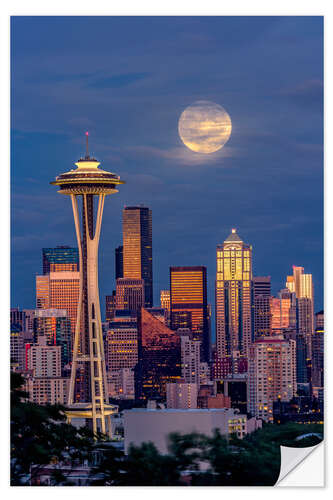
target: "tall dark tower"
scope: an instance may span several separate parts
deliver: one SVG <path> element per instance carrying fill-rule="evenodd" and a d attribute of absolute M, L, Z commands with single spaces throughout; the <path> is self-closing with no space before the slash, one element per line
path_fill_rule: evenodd
<path fill-rule="evenodd" d="M 132 207 L 125 207 L 123 211 L 123 278 L 144 279 L 145 303 L 145 307 L 153 307 L 153 281 L 152 258 L 152 213 L 149 208 L 142 206 L 134 206 Z"/>
<path fill-rule="evenodd" d="M 253 316 L 254 338 L 255 340 L 260 337 L 265 336 L 270 336 L 271 332 L 271 281 L 270 276 L 260 276 L 258 277 L 253 277 L 252 283 L 253 293 Z"/>
<path fill-rule="evenodd" d="M 99 430 L 104 433 L 107 429 L 111 436 L 111 422 L 110 415 L 115 411 L 115 407 L 109 404 L 107 395 L 107 383 L 99 298 L 98 281 L 98 248 L 105 196 L 116 193 L 116 187 L 124 182 L 115 174 L 99 169 L 100 162 L 89 156 L 88 147 L 88 131 L 86 137 L 86 156 L 76 163 L 77 169 L 73 169 L 56 177 L 56 181 L 50 183 L 59 187 L 59 193 L 70 196 L 73 210 L 79 252 L 80 288 L 74 342 L 73 357 L 69 392 L 67 417 L 69 421 L 74 418 L 84 418 L 88 421 L 92 421 L 93 432 Z M 97 204 L 96 218 L 94 216 L 94 204 L 95 200 Z"/>
<path fill-rule="evenodd" d="M 115 248 L 115 277 L 116 279 L 121 278 L 123 278 L 123 246 L 117 246 L 119 247 Z"/>

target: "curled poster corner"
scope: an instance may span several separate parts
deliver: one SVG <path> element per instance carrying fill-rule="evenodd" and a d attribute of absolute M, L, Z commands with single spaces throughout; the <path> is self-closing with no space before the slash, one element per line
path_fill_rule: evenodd
<path fill-rule="evenodd" d="M 280 474 L 276 484 L 276 486 L 283 487 L 288 487 L 292 486 L 299 487 L 305 486 L 322 487 L 324 486 L 324 443 L 322 442 L 319 444 L 311 447 L 299 448 L 280 446 L 281 456 L 281 461 Z"/>

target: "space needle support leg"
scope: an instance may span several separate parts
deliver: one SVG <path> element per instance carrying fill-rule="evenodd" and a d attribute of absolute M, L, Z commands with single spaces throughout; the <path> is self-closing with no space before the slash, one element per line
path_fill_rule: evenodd
<path fill-rule="evenodd" d="M 96 317 L 95 322 L 97 342 L 96 341 L 97 361 L 96 359 L 98 376 L 97 378 L 99 398 L 99 406 L 101 422 L 101 429 L 104 435 L 106 431 L 105 408 L 104 409 L 105 401 L 105 393 L 107 389 L 106 380 L 105 366 L 103 342 L 103 338 L 101 324 L 100 307 L 98 289 L 98 280 L 97 259 L 98 247 L 100 235 L 104 202 L 105 195 L 101 193 L 98 198 L 98 205 L 96 221 L 96 228 L 94 238 L 92 244 L 94 245 L 94 249 L 96 256 L 96 267 L 94 275 L 95 285 L 95 291 L 96 291 L 94 299 L 95 307 L 95 313 Z"/>
<path fill-rule="evenodd" d="M 76 321 L 74 340 L 74 344 L 71 375 L 69 391 L 68 402 L 69 405 L 73 404 L 74 390 L 76 376 L 77 364 L 78 350 L 79 346 L 80 330 L 81 309 L 82 301 L 82 271 L 83 261 L 82 256 L 81 237 L 79 215 L 78 207 L 77 198 L 73 193 L 71 199 L 74 217 L 75 226 L 78 245 L 79 252 L 80 274 L 80 279 L 79 296 L 77 312 Z"/>
<path fill-rule="evenodd" d="M 102 369 L 103 381 L 104 385 L 103 398 L 103 407 L 105 398 L 108 403 L 108 399 L 106 396 L 108 390 L 106 372 L 104 347 L 102 331 L 101 324 L 101 319 L 100 310 L 99 297 L 97 296 L 95 301 L 98 301 L 97 314 L 99 327 L 98 329 L 99 343 L 101 351 L 100 353 Z M 105 197 L 104 193 L 99 196 L 99 199 L 96 222 L 96 230 L 94 238 L 96 241 L 97 248 L 98 247 L 100 235 L 102 219 Z M 97 291 L 98 289 L 98 272 L 96 276 L 97 284 Z"/>

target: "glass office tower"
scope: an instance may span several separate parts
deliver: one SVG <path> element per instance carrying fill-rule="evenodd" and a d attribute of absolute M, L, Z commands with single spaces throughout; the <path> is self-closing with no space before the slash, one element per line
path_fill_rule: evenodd
<path fill-rule="evenodd" d="M 123 278 L 144 279 L 145 297 L 145 307 L 153 307 L 153 282 L 152 259 L 152 213 L 149 208 L 142 206 L 134 206 L 132 207 L 125 207 L 123 211 Z"/>

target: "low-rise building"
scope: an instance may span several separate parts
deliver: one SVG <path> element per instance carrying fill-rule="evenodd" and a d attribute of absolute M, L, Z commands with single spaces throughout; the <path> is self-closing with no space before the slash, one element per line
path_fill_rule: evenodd
<path fill-rule="evenodd" d="M 138 446 L 145 442 L 152 442 L 161 453 L 168 453 L 168 437 L 170 433 L 177 432 L 183 434 L 187 434 L 195 432 L 204 434 L 210 437 L 213 433 L 214 429 L 218 429 L 223 435 L 229 436 L 236 433 L 239 438 L 242 438 L 249 432 L 260 426 L 260 422 L 256 420 L 248 423 L 247 415 L 239 414 L 236 410 L 227 408 L 221 409 L 189 409 L 185 410 L 181 409 L 137 409 L 124 410 L 123 414 L 124 418 L 124 427 L 125 453 L 127 453 L 131 443 Z"/>

